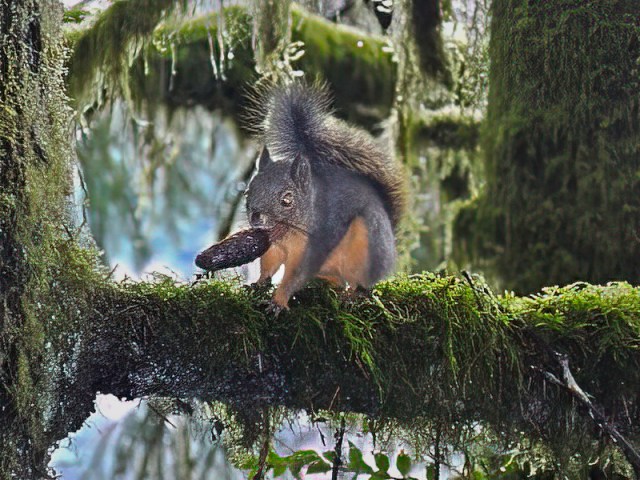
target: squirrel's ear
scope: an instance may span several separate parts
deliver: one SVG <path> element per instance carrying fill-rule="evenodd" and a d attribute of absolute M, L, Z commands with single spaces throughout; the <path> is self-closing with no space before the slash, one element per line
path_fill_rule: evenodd
<path fill-rule="evenodd" d="M 265 146 L 262 151 L 257 163 L 257 169 L 259 170 L 263 170 L 268 164 L 272 163 L 272 161 L 268 150 L 266 146 Z"/>
<path fill-rule="evenodd" d="M 310 165 L 306 157 L 302 155 L 298 155 L 292 163 L 291 168 L 291 177 L 298 185 L 303 187 L 307 185 L 310 181 L 311 172 Z"/>

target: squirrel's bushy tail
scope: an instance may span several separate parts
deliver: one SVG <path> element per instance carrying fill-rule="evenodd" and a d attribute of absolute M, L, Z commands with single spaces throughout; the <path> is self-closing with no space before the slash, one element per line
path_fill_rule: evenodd
<path fill-rule="evenodd" d="M 396 227 L 404 211 L 406 203 L 406 193 L 404 177 L 400 167 L 386 151 L 375 140 L 368 132 L 350 125 L 334 116 L 331 107 L 331 97 L 326 86 L 318 83 L 311 85 L 301 82 L 294 82 L 288 85 L 272 87 L 261 93 L 253 111 L 259 118 L 258 128 L 269 151 L 275 159 L 292 159 L 301 154 L 307 156 L 311 162 L 328 162 L 362 174 L 374 182 L 390 207 L 390 214 L 393 226 Z"/>

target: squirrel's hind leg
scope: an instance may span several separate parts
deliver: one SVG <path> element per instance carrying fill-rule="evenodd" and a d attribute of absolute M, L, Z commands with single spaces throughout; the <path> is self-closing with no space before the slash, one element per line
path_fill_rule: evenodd
<path fill-rule="evenodd" d="M 327 280 L 336 286 L 345 287 L 347 283 L 354 288 L 359 285 L 364 286 L 368 286 L 367 273 L 369 269 L 369 239 L 368 228 L 362 217 L 356 217 L 351 223 L 346 233 L 332 252 L 320 270 L 318 277 Z"/>
<path fill-rule="evenodd" d="M 327 282 L 334 288 L 346 288 L 346 283 L 343 277 L 336 273 L 322 273 L 318 274 L 316 278 L 318 278 Z"/>

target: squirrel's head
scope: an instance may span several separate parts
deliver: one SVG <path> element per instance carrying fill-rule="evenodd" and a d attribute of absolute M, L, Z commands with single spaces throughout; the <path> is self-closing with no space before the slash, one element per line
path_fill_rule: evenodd
<path fill-rule="evenodd" d="M 257 171 L 249 183 L 246 193 L 246 205 L 249 222 L 252 227 L 263 227 L 270 228 L 280 225 L 286 225 L 308 233 L 312 212 L 313 192 L 310 163 L 302 154 L 290 161 L 282 160 L 274 161 L 265 146 L 257 162 Z"/>

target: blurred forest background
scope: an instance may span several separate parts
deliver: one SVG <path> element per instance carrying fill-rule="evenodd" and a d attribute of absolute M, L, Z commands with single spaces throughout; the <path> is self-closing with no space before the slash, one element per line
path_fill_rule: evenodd
<path fill-rule="evenodd" d="M 228 233 L 242 216 L 240 196 L 252 171 L 257 146 L 243 128 L 242 116 L 246 93 L 260 77 L 301 77 L 326 80 L 334 96 L 337 114 L 387 139 L 410 177 L 415 199 L 406 226 L 404 269 L 414 271 L 441 269 L 453 261 L 452 221 L 461 207 L 476 198 L 483 180 L 479 132 L 486 105 L 488 65 L 488 2 L 467 2 L 415 5 L 415 15 L 398 3 L 330 2 L 268 2 L 259 8 L 249 3 L 195 2 L 178 19 L 167 22 L 134 45 L 145 53 L 131 52 L 135 59 L 117 57 L 109 67 L 127 78 L 113 78 L 113 72 L 92 72 L 97 57 L 120 54 L 107 44 L 119 40 L 106 36 L 90 39 L 81 37 L 70 63 L 70 94 L 83 121 L 78 134 L 78 155 L 89 200 L 89 222 L 93 236 L 112 264 L 121 264 L 120 273 L 134 275 L 168 266 L 187 278 L 193 271 L 193 253 Z M 96 10 L 90 1 L 66 12 L 70 23 Z M 77 24 L 69 23 L 70 38 L 83 35 L 89 18 Z M 123 60 L 132 67 L 122 71 Z"/>
<path fill-rule="evenodd" d="M 549 286 L 583 282 L 640 281 L 640 4 L 635 0 L 256 0 L 64 1 L 64 40 L 67 51 L 65 86 L 72 107 L 77 154 L 74 183 L 76 201 L 87 208 L 76 213 L 87 243 L 96 242 L 117 280 L 158 271 L 188 281 L 195 272 L 192 260 L 200 250 L 231 232 L 243 221 L 242 196 L 259 148 L 242 126 L 247 89 L 259 79 L 320 79 L 328 82 L 337 115 L 363 127 L 387 143 L 405 168 L 411 189 L 411 207 L 400 236 L 401 268 L 406 273 L 471 271 L 483 275 L 494 290 L 527 295 Z M 51 465 L 64 479 L 329 478 L 631 478 L 631 469 L 620 452 L 603 437 L 585 454 L 564 446 L 466 424 L 448 419 L 457 435 L 448 437 L 440 425 L 416 421 L 410 425 L 352 414 L 322 412 L 315 416 L 273 408 L 261 413 L 259 424 L 220 404 L 196 403 L 184 406 L 162 400 L 119 402 L 114 397 L 98 396 L 97 412 L 53 453 Z M 339 476 L 332 467 L 342 445 L 346 453 Z"/>

